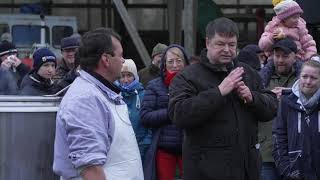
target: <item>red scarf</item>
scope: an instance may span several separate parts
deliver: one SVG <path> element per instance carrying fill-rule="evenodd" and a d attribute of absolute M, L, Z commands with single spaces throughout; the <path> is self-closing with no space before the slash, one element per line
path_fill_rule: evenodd
<path fill-rule="evenodd" d="M 167 71 L 166 70 L 165 75 L 164 83 L 168 88 L 172 80 L 175 76 L 177 73 L 178 72 L 171 72 Z"/>

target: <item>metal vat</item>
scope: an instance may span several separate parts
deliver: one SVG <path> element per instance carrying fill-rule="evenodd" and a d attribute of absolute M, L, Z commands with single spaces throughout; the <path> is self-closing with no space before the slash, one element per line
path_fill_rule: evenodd
<path fill-rule="evenodd" d="M 59 97 L 23 96 L 0 96 L 0 180 L 58 180 L 59 178 L 55 176 L 52 170 L 54 143 L 55 131 L 55 123 L 56 113 L 61 100 Z"/>

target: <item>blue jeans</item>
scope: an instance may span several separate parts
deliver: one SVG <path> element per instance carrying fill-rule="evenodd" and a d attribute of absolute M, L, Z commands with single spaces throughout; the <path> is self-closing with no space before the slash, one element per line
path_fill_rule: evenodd
<path fill-rule="evenodd" d="M 277 169 L 276 168 L 275 163 L 271 162 L 263 162 L 261 172 L 261 179 L 259 180 L 281 180 L 280 176 Z"/>

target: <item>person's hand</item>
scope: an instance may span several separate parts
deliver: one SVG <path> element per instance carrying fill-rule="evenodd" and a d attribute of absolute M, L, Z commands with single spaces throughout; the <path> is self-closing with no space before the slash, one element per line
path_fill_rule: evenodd
<path fill-rule="evenodd" d="M 19 58 L 14 55 L 11 55 L 10 58 L 12 62 L 12 66 L 15 67 L 19 66 L 22 62 Z"/>
<path fill-rule="evenodd" d="M 276 87 L 270 91 L 272 91 L 272 92 L 276 94 L 278 100 L 280 100 L 282 94 L 282 90 L 289 89 L 291 88 L 280 87 Z"/>
<path fill-rule="evenodd" d="M 243 67 L 238 67 L 229 73 L 229 74 L 221 83 L 218 87 L 222 96 L 224 96 L 230 93 L 233 89 L 237 88 L 237 84 L 242 80 L 242 76 L 244 72 Z"/>
<path fill-rule="evenodd" d="M 2 60 L 1 67 L 5 69 L 10 69 L 11 68 L 13 63 L 10 59 L 6 58 L 3 62 Z"/>
<path fill-rule="evenodd" d="M 273 33 L 273 39 L 282 39 L 286 37 L 286 36 L 282 28 L 280 28 L 276 29 Z"/>
<path fill-rule="evenodd" d="M 239 81 L 241 82 L 238 82 L 237 87 L 237 92 L 240 98 L 243 99 L 244 103 L 251 103 L 253 101 L 253 97 L 251 92 L 249 88 L 247 87 L 243 81 Z"/>

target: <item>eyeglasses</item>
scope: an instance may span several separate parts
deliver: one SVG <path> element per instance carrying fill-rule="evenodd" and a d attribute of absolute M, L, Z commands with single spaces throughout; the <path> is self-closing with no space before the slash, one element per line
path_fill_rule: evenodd
<path fill-rule="evenodd" d="M 178 66 L 179 65 L 185 64 L 184 63 L 183 59 L 179 58 L 174 58 L 176 59 L 168 59 L 166 62 L 166 64 L 170 65 L 174 65 L 175 62 Z"/>

